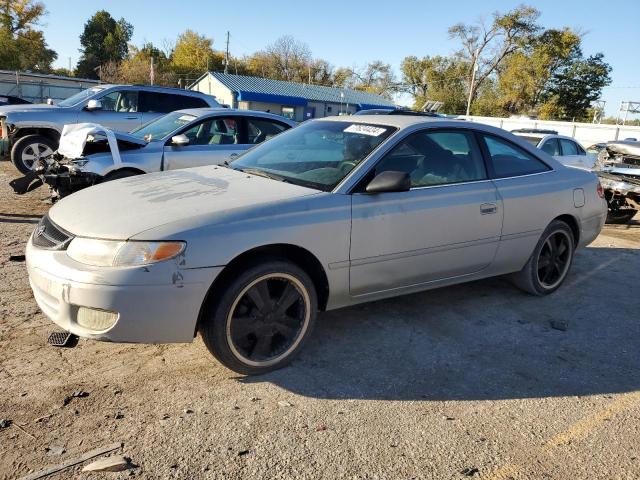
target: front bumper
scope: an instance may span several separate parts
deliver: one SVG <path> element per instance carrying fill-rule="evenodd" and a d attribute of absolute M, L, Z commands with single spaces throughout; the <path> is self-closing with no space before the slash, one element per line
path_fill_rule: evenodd
<path fill-rule="evenodd" d="M 143 267 L 113 268 L 90 267 L 75 262 L 67 256 L 65 251 L 46 250 L 34 247 L 30 239 L 26 251 L 29 280 L 36 301 L 43 313 L 61 328 L 81 337 L 115 342 L 155 343 L 191 342 L 194 337 L 199 312 L 209 288 L 223 267 L 191 269 L 180 269 L 174 261 L 168 261 Z M 76 320 L 77 311 L 80 306 L 117 312 L 119 319 L 106 331 L 92 331 L 78 324 Z"/>

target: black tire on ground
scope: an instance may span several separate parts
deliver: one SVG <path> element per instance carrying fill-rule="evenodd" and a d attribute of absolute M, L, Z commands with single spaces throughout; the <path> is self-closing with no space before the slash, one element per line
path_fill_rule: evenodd
<path fill-rule="evenodd" d="M 141 172 L 136 170 L 130 169 L 122 169 L 111 172 L 104 177 L 103 182 L 120 179 L 134 176 L 144 174 Z"/>
<path fill-rule="evenodd" d="M 570 269 L 575 250 L 575 240 L 572 230 L 564 221 L 554 220 L 544 231 L 529 260 L 521 271 L 510 276 L 516 286 L 527 293 L 538 296 L 548 295 L 558 289 L 566 278 Z"/>
<path fill-rule="evenodd" d="M 313 282 L 306 272 L 288 260 L 266 259 L 261 263 L 228 276 L 229 282 L 215 298 L 208 300 L 205 306 L 199 327 L 200 333 L 207 348 L 218 361 L 231 370 L 244 375 L 259 375 L 284 367 L 298 354 L 312 333 L 317 315 L 317 297 Z"/>
<path fill-rule="evenodd" d="M 58 143 L 50 138 L 40 135 L 27 135 L 16 141 L 12 148 L 10 157 L 12 162 L 17 169 L 25 175 L 31 171 L 37 158 L 44 158 L 52 154 L 58 148 Z"/>
<path fill-rule="evenodd" d="M 632 220 L 638 212 L 637 210 L 632 210 L 626 209 L 624 210 L 614 210 L 616 211 L 609 210 L 608 215 L 607 213 L 606 223 L 611 224 L 625 224 Z"/>

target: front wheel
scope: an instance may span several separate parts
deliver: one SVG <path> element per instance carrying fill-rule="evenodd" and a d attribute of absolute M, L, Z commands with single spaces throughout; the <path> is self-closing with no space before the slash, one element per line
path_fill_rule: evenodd
<path fill-rule="evenodd" d="M 312 280 L 304 271 L 294 264 L 284 260 L 271 260 L 234 275 L 220 296 L 207 305 L 199 328 L 205 344 L 211 353 L 226 367 L 240 374 L 257 375 L 281 368 L 290 362 L 301 349 L 313 330 L 317 314 L 317 296 Z"/>
<path fill-rule="evenodd" d="M 575 240 L 571 228 L 563 221 L 555 220 L 545 230 L 527 263 L 522 270 L 512 276 L 513 281 L 519 288 L 528 293 L 539 296 L 550 294 L 559 288 L 566 278 L 573 259 L 575 248 Z"/>
<path fill-rule="evenodd" d="M 52 155 L 57 148 L 57 143 L 53 140 L 47 137 L 39 135 L 28 135 L 19 139 L 14 145 L 11 151 L 11 160 L 14 165 L 21 173 L 26 174 L 35 169 L 40 159 L 45 159 Z"/>

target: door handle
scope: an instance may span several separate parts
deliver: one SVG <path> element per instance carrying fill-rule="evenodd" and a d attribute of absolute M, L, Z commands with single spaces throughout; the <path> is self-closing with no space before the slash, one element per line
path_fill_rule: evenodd
<path fill-rule="evenodd" d="M 134 116 L 128 116 L 124 118 L 128 119 L 137 119 L 140 117 Z"/>
<path fill-rule="evenodd" d="M 494 203 L 484 203 L 480 205 L 480 210 L 481 214 L 485 215 L 486 214 L 493 214 L 497 212 L 497 205 Z"/>

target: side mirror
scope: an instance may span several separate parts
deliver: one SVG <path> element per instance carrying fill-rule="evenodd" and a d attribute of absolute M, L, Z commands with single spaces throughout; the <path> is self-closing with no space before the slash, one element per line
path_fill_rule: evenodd
<path fill-rule="evenodd" d="M 190 141 L 189 138 L 185 135 L 184 134 L 180 134 L 172 137 L 171 142 L 173 146 L 179 146 L 177 147 L 189 145 Z"/>
<path fill-rule="evenodd" d="M 409 191 L 411 187 L 411 179 L 409 174 L 405 172 L 395 171 L 384 171 L 376 176 L 366 187 L 366 193 L 400 192 Z"/>
<path fill-rule="evenodd" d="M 88 111 L 92 111 L 101 110 L 102 108 L 102 104 L 100 100 L 90 99 L 92 100 L 89 100 L 86 107 L 84 108 Z"/>

